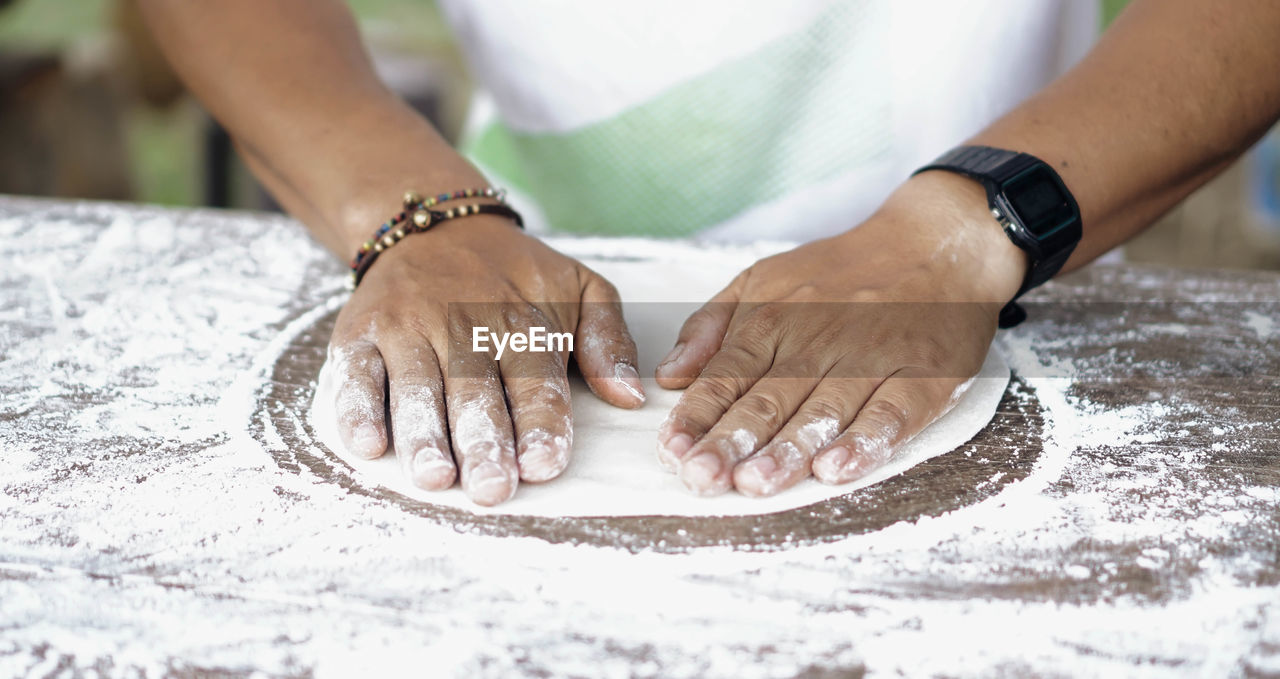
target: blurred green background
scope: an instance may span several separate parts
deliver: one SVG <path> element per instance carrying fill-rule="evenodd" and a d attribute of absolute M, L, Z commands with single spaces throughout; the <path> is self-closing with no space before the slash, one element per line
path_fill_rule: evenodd
<path fill-rule="evenodd" d="M 122 116 L 130 178 L 131 200 L 174 205 L 197 205 L 203 203 L 200 151 L 208 122 L 198 108 L 184 101 L 164 106 L 129 105 Z M 27 54 L 59 53 L 75 62 L 77 53 L 91 53 L 95 57 L 111 50 L 112 41 L 121 41 L 116 0 L 17 0 L 0 12 L 0 44 L 4 50 Z M 425 57 L 453 49 L 449 34 L 433 0 L 348 0 L 368 39 L 399 51 L 417 51 Z M 254 203 L 242 198 L 238 203 Z"/>
<path fill-rule="evenodd" d="M 175 205 L 221 205 L 269 209 L 273 204 L 233 157 L 217 128 L 174 79 L 131 10 L 133 0 L 0 0 L 0 192 L 129 200 Z M 1125 249 L 1128 259 L 1181 265 L 1280 268 L 1280 133 L 1274 132 L 1263 144 Z M 433 0 L 349 0 L 384 80 L 452 138 L 460 131 L 471 87 L 445 25 Z M 1100 2 L 1102 25 L 1109 25 L 1129 0 L 1066 0 L 1070 2 Z"/>
<path fill-rule="evenodd" d="M 120 119 L 125 133 L 125 153 L 129 167 L 129 199 L 146 202 L 179 205 L 194 205 L 204 202 L 200 151 L 207 122 L 195 107 L 177 104 L 161 107 L 137 105 L 128 107 Z M 0 45 L 21 51 L 71 53 L 90 50 L 120 39 L 116 0 L 19 0 L 0 14 Z M 428 55 L 450 48 L 450 36 L 432 0 L 349 0 L 348 4 L 359 19 L 368 38 L 401 47 L 418 45 Z M 1129 0 L 1101 0 L 1104 25 L 1112 20 Z"/>

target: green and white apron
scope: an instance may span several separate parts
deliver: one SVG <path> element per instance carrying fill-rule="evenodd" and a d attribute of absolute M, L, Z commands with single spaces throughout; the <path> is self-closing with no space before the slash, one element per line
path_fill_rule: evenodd
<path fill-rule="evenodd" d="M 509 186 L 535 228 L 576 234 L 693 237 L 712 241 L 807 240 L 848 229 L 867 217 L 914 168 L 968 137 L 1058 76 L 1087 50 L 1097 33 L 1100 9 L 1094 0 L 707 0 L 439 0 L 483 93 L 477 100 L 462 149 L 496 180 Z"/>

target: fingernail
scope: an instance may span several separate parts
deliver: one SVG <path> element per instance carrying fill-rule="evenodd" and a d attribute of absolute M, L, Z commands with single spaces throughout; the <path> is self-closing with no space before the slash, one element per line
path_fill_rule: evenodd
<path fill-rule="evenodd" d="M 829 449 L 816 458 L 813 464 L 814 474 L 822 481 L 829 483 L 837 482 L 841 472 L 851 457 L 851 453 L 849 449 L 843 446 L 836 446 Z"/>
<path fill-rule="evenodd" d="M 735 484 L 744 494 L 760 497 L 776 494 L 780 490 L 781 468 L 777 461 L 771 455 L 761 455 L 747 460 L 739 464 L 734 472 Z"/>
<path fill-rule="evenodd" d="M 659 444 L 659 456 L 669 467 L 671 471 L 675 471 L 678 467 L 681 459 L 693 446 L 693 440 L 690 435 L 682 433 L 678 433 L 669 438 L 666 442 Z"/>
<path fill-rule="evenodd" d="M 720 492 L 719 483 L 717 477 L 723 468 L 720 457 L 714 453 L 706 452 L 697 455 L 684 463 L 681 469 L 681 478 L 687 487 L 701 494 Z"/>
<path fill-rule="evenodd" d="M 769 480 L 778 473 L 779 467 L 776 460 L 772 456 L 766 455 L 751 458 L 743 462 L 740 466 L 745 472 L 753 475 L 762 480 Z"/>
<path fill-rule="evenodd" d="M 352 434 L 351 438 L 352 454 L 366 459 L 375 457 L 383 451 L 383 441 L 382 434 L 376 426 L 366 423 L 358 426 Z"/>
<path fill-rule="evenodd" d="M 431 490 L 438 490 L 446 488 L 452 485 L 456 472 L 453 462 L 449 460 L 436 448 L 426 447 L 417 452 L 412 460 L 413 483 L 420 488 Z"/>
<path fill-rule="evenodd" d="M 483 462 L 474 468 L 464 478 L 464 484 L 468 495 L 478 504 L 487 505 L 497 504 L 509 498 L 514 491 L 514 484 L 511 484 L 506 473 L 500 465 L 494 462 Z"/>
<path fill-rule="evenodd" d="M 685 343 L 681 342 L 676 344 L 672 350 L 667 355 L 658 365 L 659 369 L 670 364 L 675 362 L 683 352 L 685 347 Z"/>
<path fill-rule="evenodd" d="M 623 363 L 619 363 L 615 365 L 614 374 L 614 378 L 616 382 L 630 393 L 639 403 L 643 404 L 646 400 L 637 370 L 631 365 Z"/>
<path fill-rule="evenodd" d="M 548 445 L 531 445 L 518 459 L 521 478 L 535 482 L 547 481 L 556 476 L 563 470 L 561 456 Z"/>

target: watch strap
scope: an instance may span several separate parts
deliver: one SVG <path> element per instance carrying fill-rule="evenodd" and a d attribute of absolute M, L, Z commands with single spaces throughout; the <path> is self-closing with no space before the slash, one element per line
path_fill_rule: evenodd
<path fill-rule="evenodd" d="M 1016 301 L 1026 292 L 1050 280 L 1064 265 L 1074 251 L 1076 245 L 1072 245 L 1045 259 L 1036 261 L 1031 265 L 1022 285 L 1012 300 L 1002 308 L 999 316 L 998 327 L 1004 329 L 1013 327 L 1024 321 L 1028 314 Z"/>
<path fill-rule="evenodd" d="M 1029 169 L 1041 164 L 1056 176 L 1056 171 L 1035 156 L 1028 154 L 984 146 L 961 146 L 947 152 L 929 164 L 915 171 L 913 175 L 932 170 L 944 170 L 966 176 L 982 184 L 988 195 L 988 205 L 994 207 L 995 198 L 1003 184 Z M 1024 293 L 1048 281 L 1063 267 L 1075 248 L 1075 242 L 1045 257 L 1039 243 L 1029 240 L 1025 242 L 1006 229 L 1006 233 L 1014 243 L 1027 252 L 1031 260 L 1028 270 L 1018 291 L 1000 312 L 999 328 L 1013 327 L 1026 319 L 1026 312 L 1016 302 Z"/>
<path fill-rule="evenodd" d="M 990 198 L 999 185 L 1042 161 L 1028 154 L 983 146 L 962 146 L 951 150 L 936 159 L 931 163 L 915 171 L 913 175 L 932 170 L 945 170 L 961 174 L 977 180 L 986 187 Z"/>

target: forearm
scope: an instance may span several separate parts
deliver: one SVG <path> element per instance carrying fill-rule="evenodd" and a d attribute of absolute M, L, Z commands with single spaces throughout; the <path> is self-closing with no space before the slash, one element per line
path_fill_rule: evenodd
<path fill-rule="evenodd" d="M 1271 0 L 1239 0 L 1229 3 L 1211 3 L 1198 0 L 1136 0 L 1083 62 L 1056 82 L 975 137 L 971 142 L 1032 153 L 1054 166 L 1078 200 L 1083 214 L 1084 236 L 1065 270 L 1079 267 L 1130 238 L 1224 168 L 1267 130 L 1280 114 L 1280 37 L 1280 4 Z"/>
<path fill-rule="evenodd" d="M 482 184 L 484 179 L 419 116 L 385 87 L 375 73 L 349 11 L 340 0 L 219 0 L 210 3 L 185 0 L 139 0 L 141 9 L 165 53 L 194 94 L 229 131 L 253 172 L 290 212 L 308 224 L 320 241 L 345 257 L 397 206 L 400 192 L 411 187 L 426 191 L 455 189 Z"/>

